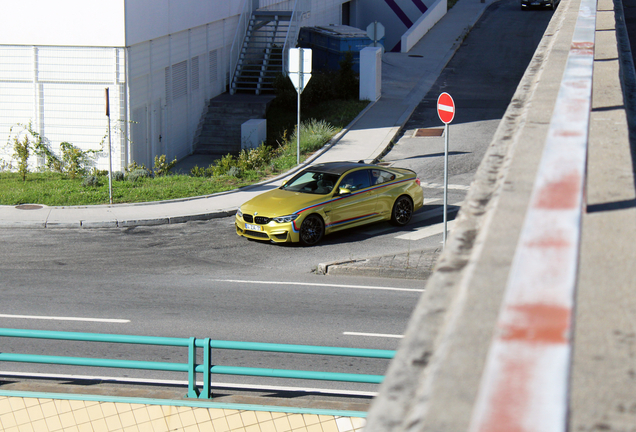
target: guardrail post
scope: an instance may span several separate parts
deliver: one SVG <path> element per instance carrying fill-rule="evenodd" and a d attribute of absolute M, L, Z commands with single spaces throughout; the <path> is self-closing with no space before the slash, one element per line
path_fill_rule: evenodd
<path fill-rule="evenodd" d="M 188 345 L 188 390 L 187 397 L 192 398 L 198 398 L 200 393 L 196 385 L 196 338 L 190 337 Z"/>
<path fill-rule="evenodd" d="M 202 398 L 209 399 L 212 397 L 211 388 L 211 349 L 210 338 L 205 338 L 204 341 L 203 364 L 204 368 L 203 378 L 204 380 L 203 390 L 199 397 Z"/>

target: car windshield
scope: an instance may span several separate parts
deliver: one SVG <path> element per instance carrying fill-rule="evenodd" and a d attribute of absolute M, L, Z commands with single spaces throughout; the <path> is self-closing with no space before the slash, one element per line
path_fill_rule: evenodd
<path fill-rule="evenodd" d="M 289 191 L 316 194 L 327 194 L 331 192 L 339 177 L 338 175 L 312 171 L 304 171 L 292 179 L 280 188 Z"/>

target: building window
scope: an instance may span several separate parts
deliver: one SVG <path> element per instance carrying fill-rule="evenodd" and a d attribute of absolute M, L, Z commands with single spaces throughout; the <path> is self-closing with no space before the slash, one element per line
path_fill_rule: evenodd
<path fill-rule="evenodd" d="M 191 89 L 193 92 L 198 90 L 199 88 L 199 57 L 197 56 L 192 58 L 191 63 Z"/>
<path fill-rule="evenodd" d="M 209 71 L 210 81 L 211 83 L 215 83 L 218 79 L 218 53 L 217 55 L 218 50 L 214 50 L 209 52 Z"/>
<path fill-rule="evenodd" d="M 172 95 L 175 100 L 187 95 L 187 61 L 183 61 L 173 65 L 172 68 Z"/>

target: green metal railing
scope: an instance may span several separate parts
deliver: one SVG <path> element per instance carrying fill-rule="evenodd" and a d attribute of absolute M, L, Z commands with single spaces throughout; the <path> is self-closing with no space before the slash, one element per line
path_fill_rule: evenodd
<path fill-rule="evenodd" d="M 179 338 L 144 336 L 88 333 L 16 329 L 0 328 L 0 336 L 9 337 L 57 340 L 167 346 L 188 348 L 188 364 L 178 363 L 57 356 L 9 353 L 0 352 L 0 361 L 81 366 L 183 372 L 188 372 L 188 390 L 187 397 L 211 399 L 211 374 L 218 374 L 335 381 L 380 384 L 385 376 L 377 375 L 260 368 L 216 365 L 212 365 L 212 349 L 240 350 L 294 354 L 305 354 L 390 359 L 394 357 L 396 351 L 384 350 L 280 344 L 229 341 L 194 338 Z M 203 364 L 196 364 L 196 348 L 203 348 Z M 196 383 L 197 373 L 203 373 L 203 388 L 199 389 Z"/>

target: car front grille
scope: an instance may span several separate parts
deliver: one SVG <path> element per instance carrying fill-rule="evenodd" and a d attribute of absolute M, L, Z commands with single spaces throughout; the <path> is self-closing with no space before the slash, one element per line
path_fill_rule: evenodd
<path fill-rule="evenodd" d="M 252 237 L 262 238 L 265 239 L 269 239 L 269 237 L 266 233 L 257 231 L 246 230 L 245 233 L 245 235 Z"/>
<path fill-rule="evenodd" d="M 245 222 L 249 223 L 253 223 L 253 216 L 248 214 L 243 214 L 243 218 Z"/>
<path fill-rule="evenodd" d="M 264 225 L 268 224 L 271 220 L 270 218 L 260 216 L 256 216 L 254 219 L 256 224 L 259 224 Z"/>

